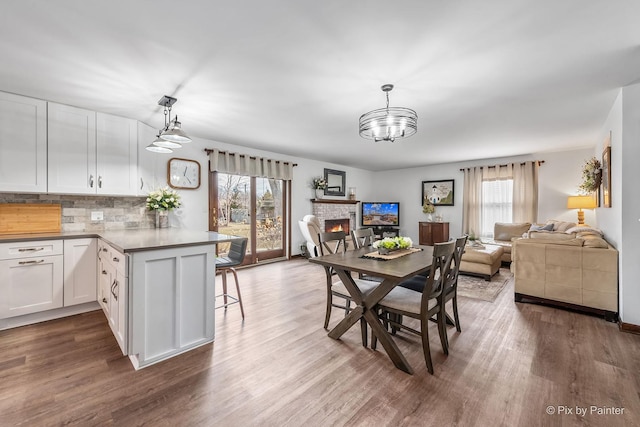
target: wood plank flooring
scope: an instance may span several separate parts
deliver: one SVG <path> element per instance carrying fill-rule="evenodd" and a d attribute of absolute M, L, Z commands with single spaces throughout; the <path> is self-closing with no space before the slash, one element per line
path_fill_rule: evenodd
<path fill-rule="evenodd" d="M 428 374 L 418 338 L 402 333 L 394 338 L 416 372 L 412 377 L 394 368 L 382 347 L 375 351 L 361 346 L 359 327 L 349 330 L 340 341 L 331 340 L 322 326 L 325 300 L 324 271 L 302 259 L 239 270 L 246 315 L 243 323 L 238 306 L 216 312 L 216 342 L 136 373 L 128 359 L 122 356 L 101 311 L 0 332 L 0 426 L 100 425 L 201 426 L 322 426 L 338 425 L 372 426 L 631 426 L 640 424 L 640 336 L 619 332 L 617 325 L 598 318 L 537 305 L 514 303 L 511 282 L 494 303 L 459 297 L 462 334 L 449 327 L 450 356 L 442 354 L 435 323 L 430 332 L 435 375 Z M 620 408 L 622 415 L 599 415 L 591 412 L 591 407 Z M 330 327 L 336 324 L 342 313 L 334 309 Z M 576 413 L 576 407 L 588 409 L 585 416 Z M 547 415 L 548 406 L 557 413 Z"/>

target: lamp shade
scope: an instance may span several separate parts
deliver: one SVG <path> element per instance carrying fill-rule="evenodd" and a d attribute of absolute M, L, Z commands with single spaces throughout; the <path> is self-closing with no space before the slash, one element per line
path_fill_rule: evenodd
<path fill-rule="evenodd" d="M 590 195 L 581 195 L 579 196 L 569 196 L 567 200 L 567 209 L 593 209 L 597 207 L 595 198 Z"/>

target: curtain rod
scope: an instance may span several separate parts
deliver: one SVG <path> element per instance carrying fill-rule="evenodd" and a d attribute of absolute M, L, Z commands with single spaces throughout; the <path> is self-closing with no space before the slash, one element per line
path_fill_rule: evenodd
<path fill-rule="evenodd" d="M 544 160 L 541 160 L 537 161 L 538 165 L 541 165 L 546 162 Z M 492 165 L 494 166 L 481 166 L 481 168 L 485 168 L 483 167 L 490 168 L 495 168 L 497 166 L 496 165 Z M 501 165 L 497 165 L 498 168 L 499 167 L 505 167 L 509 165 L 505 164 L 499 164 Z M 470 169 L 471 167 L 467 168 L 463 168 L 459 169 L 461 171 L 465 171 L 466 169 Z M 526 162 L 521 162 L 520 165 L 524 165 L 525 163 Z"/>
<path fill-rule="evenodd" d="M 290 164 L 290 162 L 277 160 L 267 159 L 268 162 L 274 161 L 275 162 L 281 162 L 284 164 Z M 240 157 L 247 157 L 246 155 L 242 154 L 234 153 L 230 152 L 227 154 L 231 155 L 237 155 Z M 206 148 L 204 150 L 207 154 L 208 155 L 209 155 L 215 150 Z M 219 154 L 226 154 L 228 153 L 225 151 L 218 151 Z M 291 163 L 293 167 L 297 167 L 299 165 L 296 163 Z M 257 159 L 257 157 L 253 156 L 248 157 L 251 159 Z"/>

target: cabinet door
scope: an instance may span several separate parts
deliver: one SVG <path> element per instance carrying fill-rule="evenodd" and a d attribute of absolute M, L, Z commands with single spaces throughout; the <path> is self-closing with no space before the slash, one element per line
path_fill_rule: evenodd
<path fill-rule="evenodd" d="M 102 113 L 97 113 L 96 118 L 97 164 L 97 194 L 122 195 L 137 195 L 137 122 L 134 120 Z"/>
<path fill-rule="evenodd" d="M 121 271 L 117 271 L 114 287 L 113 286 L 111 297 L 115 299 L 110 308 L 110 316 L 112 320 L 113 332 L 124 355 L 127 355 L 127 315 L 127 281 L 124 275 Z"/>
<path fill-rule="evenodd" d="M 33 192 L 45 193 L 47 189 L 47 128 L 46 101 L 0 92 L 0 191 Z"/>
<path fill-rule="evenodd" d="M 96 271 L 97 267 L 96 257 L 97 249 L 96 238 L 89 238 L 87 239 L 69 239 L 64 241 L 64 306 L 69 306 L 82 303 L 96 301 L 97 297 Z"/>
<path fill-rule="evenodd" d="M 99 257 L 98 262 L 98 301 L 108 319 L 109 315 L 109 286 L 113 280 L 112 275 L 115 270 L 111 268 L 109 264 L 103 259 Z"/>
<path fill-rule="evenodd" d="M 7 318 L 63 307 L 63 255 L 55 255 L 55 256 L 14 259 L 0 261 L 0 296 L 0 318 Z"/>
<path fill-rule="evenodd" d="M 96 112 L 53 103 L 48 103 L 48 191 L 52 193 L 79 194 L 95 194 L 97 186 L 96 159 Z"/>
<path fill-rule="evenodd" d="M 139 196 L 145 196 L 151 191 L 167 185 L 166 178 L 166 163 L 170 157 L 169 154 L 157 153 L 146 150 L 146 147 L 154 141 L 158 132 L 157 130 L 143 123 L 138 122 L 138 174 L 137 191 Z"/>

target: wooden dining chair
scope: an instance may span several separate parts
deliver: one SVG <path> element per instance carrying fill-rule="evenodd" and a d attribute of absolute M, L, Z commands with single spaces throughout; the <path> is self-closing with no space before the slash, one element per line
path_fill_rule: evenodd
<path fill-rule="evenodd" d="M 375 240 L 375 236 L 372 228 L 360 228 L 362 229 L 352 230 L 351 235 L 353 243 L 356 249 L 359 249 L 363 247 L 371 246 Z"/>
<path fill-rule="evenodd" d="M 325 266 L 327 297 L 326 311 L 324 324 L 324 328 L 328 330 L 332 307 L 343 309 L 346 316 L 351 310 L 351 304 L 352 298 L 348 291 L 342 282 L 337 276 L 333 268 Z M 334 254 L 346 251 L 346 233 L 341 230 L 336 232 L 326 232 L 318 234 L 320 244 L 319 247 L 321 256 L 330 254 Z M 363 294 L 367 294 L 377 286 L 377 283 L 360 279 L 354 279 L 358 287 Z M 363 345 L 367 346 L 367 328 L 365 320 L 361 318 L 361 323 L 363 331 Z M 334 303 L 333 297 L 344 299 L 344 305 Z"/>
<path fill-rule="evenodd" d="M 430 352 L 428 328 L 432 316 L 436 315 L 439 335 L 444 354 L 448 354 L 448 342 L 446 336 L 443 287 L 450 274 L 451 266 L 455 248 L 455 241 L 441 243 L 434 244 L 432 264 L 425 282 L 424 291 L 420 292 L 397 286 L 378 303 L 376 311 L 383 322 L 399 330 L 404 330 L 421 336 L 423 351 L 427 368 L 430 373 L 434 373 Z M 415 329 L 396 320 L 403 317 L 408 317 L 420 320 L 420 330 Z M 373 333 L 372 340 L 372 348 L 376 349 L 377 337 Z"/>
<path fill-rule="evenodd" d="M 362 228 L 360 229 L 351 231 L 351 235 L 352 239 L 355 249 L 359 249 L 365 247 L 371 247 L 375 239 L 375 235 L 372 228 Z M 358 273 L 358 278 L 373 281 L 380 282 L 384 279 L 377 277 L 373 276 L 362 273 Z"/>
<path fill-rule="evenodd" d="M 461 332 L 457 303 L 457 288 L 460 265 L 462 256 L 465 250 L 466 244 L 469 236 L 465 234 L 465 235 L 456 239 L 453 260 L 453 264 L 450 270 L 449 276 L 443 287 L 445 309 L 448 301 L 452 300 L 452 306 L 456 331 Z M 445 316 L 446 314 L 446 308 L 445 310 Z"/>

